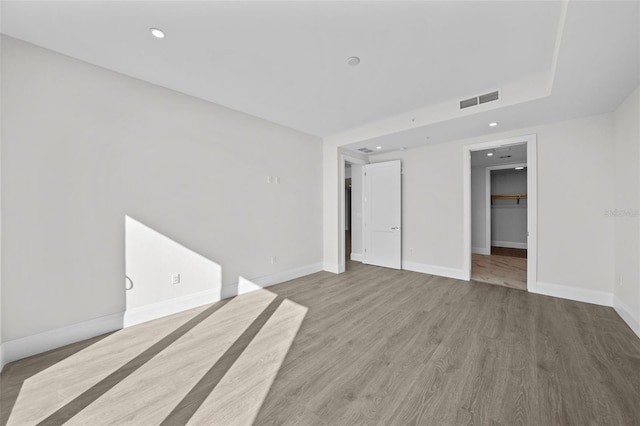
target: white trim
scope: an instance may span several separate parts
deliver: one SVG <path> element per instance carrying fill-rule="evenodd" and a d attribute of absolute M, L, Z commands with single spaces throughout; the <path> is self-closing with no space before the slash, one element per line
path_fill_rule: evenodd
<path fill-rule="evenodd" d="M 363 262 L 362 261 L 363 257 L 361 253 L 353 253 L 353 251 L 350 255 L 350 259 L 353 261 Z"/>
<path fill-rule="evenodd" d="M 5 364 L 4 352 L 4 348 L 3 344 L 0 343 L 0 372 L 1 372 Z"/>
<path fill-rule="evenodd" d="M 333 263 L 327 262 L 323 262 L 322 269 L 322 270 L 336 274 L 340 273 L 339 267 L 340 265 Z"/>
<path fill-rule="evenodd" d="M 222 287 L 221 294 L 223 299 L 239 295 L 288 281 L 308 275 L 319 272 L 323 270 L 323 264 L 319 262 L 314 264 L 304 266 L 281 272 L 252 279 L 247 279 L 240 276 L 237 284 L 226 285 Z"/>
<path fill-rule="evenodd" d="M 614 294 L 613 301 L 613 307 L 618 314 L 627 324 L 638 337 L 640 337 L 640 318 L 635 315 L 630 307 L 623 302 Z"/>
<path fill-rule="evenodd" d="M 528 196 L 527 203 L 527 231 L 528 235 L 527 244 L 527 285 L 528 291 L 536 292 L 537 286 L 537 237 L 538 227 L 537 204 L 538 199 L 537 184 L 538 171 L 537 164 L 537 137 L 535 134 L 527 137 L 527 192 Z"/>
<path fill-rule="evenodd" d="M 322 263 L 314 263 L 316 264 L 307 265 L 289 270 L 252 279 L 250 280 L 261 287 L 266 287 L 284 282 L 322 271 L 323 267 Z"/>
<path fill-rule="evenodd" d="M 604 306 L 612 306 L 613 302 L 613 293 L 597 290 L 585 289 L 544 282 L 537 282 L 536 291 L 528 290 L 534 293 L 581 302 L 589 303 Z"/>
<path fill-rule="evenodd" d="M 423 273 L 433 275 L 457 279 L 467 281 L 471 280 L 468 274 L 464 269 L 451 268 L 425 264 L 414 262 L 402 261 L 402 269 L 405 270 Z"/>
<path fill-rule="evenodd" d="M 183 311 L 219 301 L 221 297 L 219 289 L 211 289 L 200 292 L 194 293 L 179 297 L 126 310 L 123 317 L 123 327 L 128 327 L 170 315 Z"/>
<path fill-rule="evenodd" d="M 490 255 L 490 249 L 483 247 L 472 247 L 472 253 L 483 255 Z"/>
<path fill-rule="evenodd" d="M 492 226 L 491 225 L 491 206 L 492 202 L 491 195 L 491 170 L 485 167 L 485 236 L 484 243 L 490 255 L 491 245 Z"/>
<path fill-rule="evenodd" d="M 365 160 L 350 156 L 346 154 L 340 154 L 340 158 L 338 174 L 339 188 L 338 194 L 339 218 L 338 224 L 339 234 L 338 240 L 339 244 L 338 252 L 339 256 L 339 263 L 336 268 L 331 264 L 329 264 L 331 269 L 327 269 L 327 267 L 323 265 L 323 269 L 334 273 L 343 273 L 346 269 L 345 260 L 346 256 L 345 241 L 345 211 L 346 207 L 345 202 L 345 171 L 346 161 L 353 164 L 364 165 L 369 163 Z"/>
<path fill-rule="evenodd" d="M 510 145 L 527 144 L 527 189 L 528 197 L 527 208 L 528 242 L 527 271 L 527 290 L 536 293 L 537 277 L 537 138 L 535 134 L 505 139 L 473 144 L 463 146 L 462 152 L 463 156 L 463 269 L 470 280 L 471 270 L 471 256 L 472 252 L 471 245 L 471 152 Z"/>
<path fill-rule="evenodd" d="M 5 342 L 2 344 L 4 352 L 4 362 L 8 363 L 37 354 L 90 338 L 121 329 L 123 322 L 123 313 L 118 313 L 51 330 L 33 335 Z"/>
<path fill-rule="evenodd" d="M 517 242 L 495 241 L 491 241 L 491 245 L 495 247 L 511 248 L 522 249 L 527 249 L 527 243 Z"/>

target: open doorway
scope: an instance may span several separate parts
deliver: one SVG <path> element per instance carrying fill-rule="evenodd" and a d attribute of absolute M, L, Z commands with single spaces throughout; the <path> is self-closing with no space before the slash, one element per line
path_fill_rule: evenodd
<path fill-rule="evenodd" d="M 363 165 L 367 163 L 361 159 L 344 155 L 341 156 L 343 181 L 340 187 L 343 209 L 340 219 L 340 229 L 341 265 L 339 269 L 342 272 L 349 268 L 349 261 L 362 261 L 363 239 Z"/>
<path fill-rule="evenodd" d="M 466 165 L 465 170 L 465 264 L 471 280 L 493 284 L 524 290 L 535 291 L 536 273 L 536 237 L 537 233 L 536 206 L 536 180 L 535 135 L 467 146 L 465 150 Z"/>
<path fill-rule="evenodd" d="M 526 144 L 509 146 L 472 152 L 471 168 L 472 261 L 471 266 L 471 279 L 475 281 L 504 286 L 521 290 L 527 290 L 527 209 L 528 205 L 527 182 Z"/>
<path fill-rule="evenodd" d="M 345 163 L 345 178 L 344 182 L 345 190 L 344 188 L 345 195 L 344 206 L 345 242 L 345 263 L 350 260 L 352 249 L 352 225 L 351 227 L 352 215 L 352 167 L 352 163 Z"/>

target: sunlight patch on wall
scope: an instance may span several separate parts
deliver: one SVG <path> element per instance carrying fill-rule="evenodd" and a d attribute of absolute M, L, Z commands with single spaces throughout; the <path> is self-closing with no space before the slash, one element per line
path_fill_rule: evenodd
<path fill-rule="evenodd" d="M 178 300 L 192 294 L 211 292 L 217 296 L 214 300 L 220 300 L 221 276 L 221 265 L 201 255 L 133 218 L 125 215 L 125 250 L 127 286 L 126 297 L 126 311 L 173 300 Z"/>

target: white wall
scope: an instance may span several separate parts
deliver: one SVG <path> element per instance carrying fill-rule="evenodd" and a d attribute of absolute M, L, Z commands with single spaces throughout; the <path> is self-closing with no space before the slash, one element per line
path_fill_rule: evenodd
<path fill-rule="evenodd" d="M 3 212 L 2 221 L 2 321 L 5 342 L 123 311 L 125 307 L 125 219 L 127 215 L 165 238 L 221 266 L 223 287 L 237 283 L 239 275 L 251 279 L 315 265 L 322 261 L 322 187 L 321 140 L 244 114 L 136 80 L 3 36 L 2 69 L 3 110 L 2 181 Z M 279 184 L 267 183 L 267 176 L 280 177 Z M 170 283 L 170 277 L 158 277 L 158 285 Z M 192 291 L 189 282 L 184 282 L 184 291 Z M 277 256 L 277 264 L 271 264 L 270 256 Z M 215 282 L 203 287 L 213 289 Z"/>
<path fill-rule="evenodd" d="M 614 115 L 615 145 L 615 202 L 606 213 L 609 221 L 615 224 L 615 282 L 614 291 L 616 308 L 640 336 L 640 195 L 640 87 L 638 87 L 617 110 Z"/>
<path fill-rule="evenodd" d="M 351 255 L 350 253 L 351 259 L 361 261 L 362 257 L 363 237 L 362 229 L 363 221 L 363 208 L 362 204 L 363 196 L 363 181 L 362 166 L 357 164 L 352 164 L 351 169 L 351 182 L 352 186 L 351 191 L 351 201 L 352 205 L 351 212 L 352 227 L 351 232 Z"/>
<path fill-rule="evenodd" d="M 403 262 L 425 265 L 423 269 L 444 268 L 451 271 L 461 271 L 464 264 L 463 231 L 463 145 L 537 133 L 538 158 L 538 281 L 546 283 L 599 292 L 613 292 L 613 222 L 604 217 L 603 211 L 613 202 L 613 154 L 612 150 L 613 128 L 611 115 L 602 115 L 497 134 L 492 138 L 481 137 L 462 140 L 374 156 L 372 162 L 401 159 L 403 163 Z"/>
<path fill-rule="evenodd" d="M 491 205 L 491 246 L 517 248 L 527 248 L 527 198 L 521 199 L 495 199 Z M 491 170 L 491 195 L 510 194 L 527 194 L 527 170 L 516 170 L 512 169 Z"/>
<path fill-rule="evenodd" d="M 490 255 L 490 238 L 487 238 L 486 215 L 486 166 L 472 166 L 471 171 L 471 224 L 472 252 L 486 255 Z"/>
<path fill-rule="evenodd" d="M 2 121 L 0 118 L 0 372 L 5 363 L 4 356 L 4 348 L 2 344 L 4 342 L 2 334 L 2 261 L 1 263 L 2 255 L 2 205 L 2 166 L 1 168 L 2 160 L 2 136 L 3 132 L 2 127 Z M 0 82 L 2 81 L 2 40 L 0 37 Z M 2 115 L 2 86 L 0 83 L 0 116 Z"/>

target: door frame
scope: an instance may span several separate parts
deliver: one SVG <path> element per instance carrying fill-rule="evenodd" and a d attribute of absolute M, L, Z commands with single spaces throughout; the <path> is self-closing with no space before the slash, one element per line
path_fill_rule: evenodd
<path fill-rule="evenodd" d="M 485 221 L 486 219 L 485 228 L 486 231 L 485 236 L 485 246 L 488 253 L 484 254 L 491 255 L 491 241 L 492 243 L 491 234 L 491 171 L 496 170 L 504 170 L 522 166 L 526 168 L 528 163 L 524 163 L 517 163 L 486 167 L 485 173 L 485 190 L 486 194 L 485 205 Z M 527 177 L 528 175 L 528 169 L 527 171 Z"/>
<path fill-rule="evenodd" d="M 339 254 L 338 273 L 345 272 L 346 267 L 346 263 L 345 259 L 346 255 L 345 238 L 345 215 L 346 203 L 344 202 L 345 196 L 345 187 L 344 183 L 345 179 L 345 167 L 347 162 L 354 164 L 363 165 L 368 164 L 368 162 L 362 159 L 344 154 L 340 154 L 339 171 L 339 203 L 342 207 L 340 210 L 338 227 L 339 231 L 338 241 L 339 243 Z M 362 199 L 358 202 L 364 204 L 364 199 Z M 355 201 L 352 197 L 351 201 L 352 205 Z"/>
<path fill-rule="evenodd" d="M 538 233 L 537 222 L 537 134 L 531 134 L 517 137 L 472 144 L 463 146 L 463 265 L 463 269 L 468 282 L 471 278 L 471 257 L 472 253 L 471 246 L 471 152 L 526 143 L 527 151 L 527 224 L 528 231 L 527 252 L 527 291 L 532 292 L 537 292 L 537 237 Z"/>

